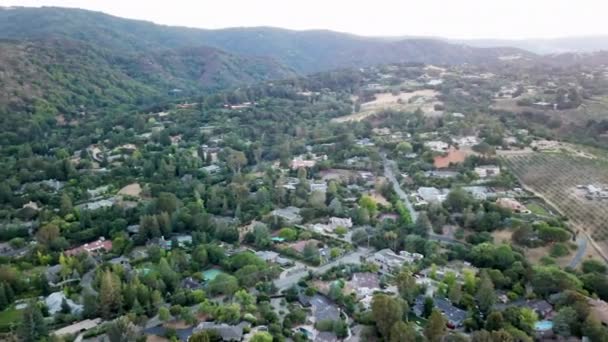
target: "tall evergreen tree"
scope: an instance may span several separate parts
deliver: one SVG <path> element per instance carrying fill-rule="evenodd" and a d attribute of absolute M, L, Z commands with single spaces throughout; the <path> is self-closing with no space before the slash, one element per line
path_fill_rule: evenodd
<path fill-rule="evenodd" d="M 22 321 L 19 327 L 18 332 L 19 340 L 25 342 L 33 342 L 42 340 L 48 333 L 46 324 L 45 322 L 39 306 L 37 302 L 32 300 L 28 304 L 26 308 L 23 312 Z"/>
<path fill-rule="evenodd" d="M 427 338 L 429 342 L 436 342 L 440 341 L 446 333 L 446 323 L 445 319 L 441 313 L 434 309 L 430 316 L 424 329 L 424 334 Z"/>
<path fill-rule="evenodd" d="M 106 319 L 110 318 L 120 312 L 122 304 L 122 299 L 120 287 L 120 280 L 111 271 L 107 270 L 102 274 L 101 285 L 99 295 L 100 309 L 102 317 Z"/>

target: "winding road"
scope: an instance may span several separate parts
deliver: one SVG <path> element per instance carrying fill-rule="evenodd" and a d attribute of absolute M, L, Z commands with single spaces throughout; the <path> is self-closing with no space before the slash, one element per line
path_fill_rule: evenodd
<path fill-rule="evenodd" d="M 394 172 L 396 166 L 394 161 L 388 159 L 384 153 L 382 157 L 384 165 L 384 174 L 387 179 L 393 184 L 393 188 L 395 192 L 399 197 L 406 207 L 410 213 L 413 221 L 415 222 L 418 218 L 418 214 L 415 210 L 407 194 L 404 192 L 396 178 Z"/>
<path fill-rule="evenodd" d="M 369 255 L 369 250 L 364 248 L 360 248 L 355 251 L 340 257 L 335 260 L 318 267 L 307 266 L 307 268 L 303 268 L 299 271 L 292 274 L 288 274 L 274 281 L 275 286 L 281 291 L 289 288 L 298 282 L 299 280 L 308 275 L 308 271 L 312 271 L 316 274 L 321 274 L 327 271 L 333 267 L 342 264 L 356 264 L 360 262 L 360 258 Z"/>

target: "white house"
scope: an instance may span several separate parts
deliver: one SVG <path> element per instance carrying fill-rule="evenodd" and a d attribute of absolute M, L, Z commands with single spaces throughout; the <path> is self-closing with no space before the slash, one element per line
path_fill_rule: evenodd
<path fill-rule="evenodd" d="M 442 153 L 447 151 L 449 147 L 449 144 L 445 142 L 441 141 L 428 141 L 424 143 L 424 146 L 436 152 L 440 152 Z"/>
<path fill-rule="evenodd" d="M 423 259 L 424 257 L 423 255 L 416 253 L 410 253 L 406 251 L 402 251 L 398 254 L 389 249 L 383 249 L 373 254 L 369 261 L 379 266 L 381 272 L 386 273 L 391 273 L 401 268 L 404 263 L 411 263 L 415 261 Z"/>
<path fill-rule="evenodd" d="M 498 176 L 500 173 L 500 167 L 495 165 L 483 165 L 485 166 L 480 166 L 476 167 L 474 171 L 481 178 L 485 178 Z"/>

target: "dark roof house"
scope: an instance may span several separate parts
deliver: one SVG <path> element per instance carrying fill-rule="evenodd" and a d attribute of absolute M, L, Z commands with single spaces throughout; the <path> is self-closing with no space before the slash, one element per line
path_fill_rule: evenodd
<path fill-rule="evenodd" d="M 198 281 L 191 277 L 186 277 L 188 278 L 183 279 L 181 283 L 181 287 L 190 290 L 195 290 L 202 289 L 203 287 L 203 285 Z"/>
<path fill-rule="evenodd" d="M 223 341 L 241 341 L 243 337 L 243 329 L 250 324 L 246 322 L 242 322 L 237 325 L 229 325 L 224 323 L 218 324 L 214 322 L 203 322 L 193 329 L 193 333 L 208 330 L 214 330 L 219 334 Z"/>
<path fill-rule="evenodd" d="M 461 327 L 468 315 L 467 311 L 461 309 L 456 307 L 448 300 L 444 298 L 433 298 L 435 308 L 441 312 L 444 316 L 448 322 L 448 325 L 453 328 Z M 420 295 L 416 298 L 413 310 L 417 316 L 421 316 L 424 311 L 424 306 L 425 296 Z"/>

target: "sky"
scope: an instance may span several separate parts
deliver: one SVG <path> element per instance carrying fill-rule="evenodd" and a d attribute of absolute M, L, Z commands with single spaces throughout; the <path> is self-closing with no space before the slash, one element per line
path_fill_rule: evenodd
<path fill-rule="evenodd" d="M 545 38 L 598 35 L 608 34 L 608 25 L 605 18 L 608 12 L 608 0 L 302 0 L 85 0 L 0 0 L 1 6 L 55 6 L 80 8 L 99 11 L 122 17 L 152 21 L 159 24 L 206 28 L 215 28 L 257 26 L 269 26 L 300 30 L 307 29 L 326 29 L 369 36 L 427 36 L 468 39 L 485 38 L 510 39 Z"/>

